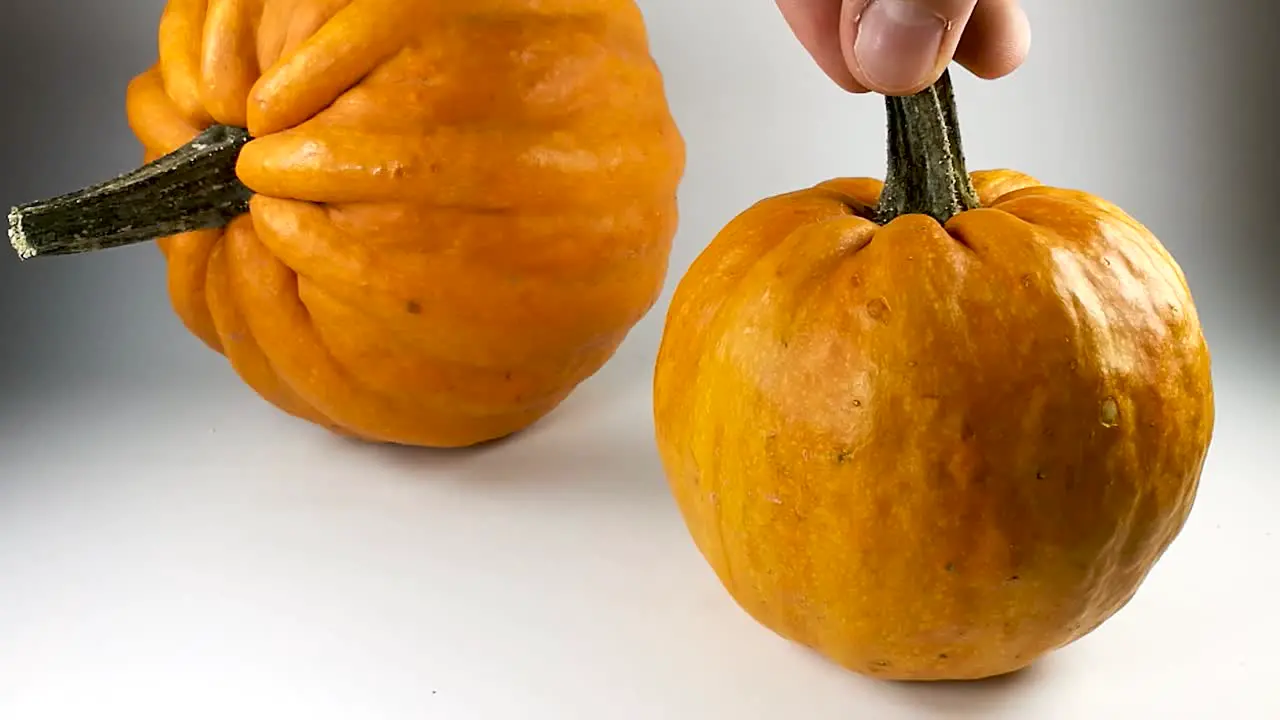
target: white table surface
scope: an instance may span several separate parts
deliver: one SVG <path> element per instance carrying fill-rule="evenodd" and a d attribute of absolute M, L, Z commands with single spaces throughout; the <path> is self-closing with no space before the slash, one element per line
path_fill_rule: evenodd
<path fill-rule="evenodd" d="M 9 406 L 0 450 L 0 719 L 135 718 L 485 719 L 958 718 L 1069 720 L 1100 718 L 1280 718 L 1280 688 L 1275 681 L 1280 591 L 1280 486 L 1269 451 L 1280 441 L 1280 386 L 1240 371 L 1220 372 L 1220 420 L 1198 503 L 1184 532 L 1128 607 L 1092 635 L 1012 679 L 964 685 L 891 684 L 854 677 L 773 636 L 739 611 L 698 556 L 667 493 L 652 442 L 644 348 L 635 347 L 543 423 L 522 436 L 477 452 L 439 453 L 371 447 L 341 440 L 271 411 L 222 372 L 196 394 L 174 381 L 69 392 Z"/>

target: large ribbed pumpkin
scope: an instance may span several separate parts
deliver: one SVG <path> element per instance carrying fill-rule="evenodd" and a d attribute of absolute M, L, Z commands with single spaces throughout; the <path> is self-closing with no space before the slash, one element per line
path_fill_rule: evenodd
<path fill-rule="evenodd" d="M 605 363 L 660 293 L 677 220 L 676 191 L 684 169 L 684 145 L 667 106 L 661 74 L 648 50 L 644 19 L 632 0 L 170 0 L 159 26 L 159 61 L 128 87 L 127 114 L 150 165 L 98 188 L 19 209 L 11 221 L 14 243 L 24 255 L 71 253 L 163 237 L 172 305 L 188 329 L 228 360 L 248 386 L 289 413 L 362 439 L 428 446 L 464 446 L 508 435 L 543 417 Z"/>

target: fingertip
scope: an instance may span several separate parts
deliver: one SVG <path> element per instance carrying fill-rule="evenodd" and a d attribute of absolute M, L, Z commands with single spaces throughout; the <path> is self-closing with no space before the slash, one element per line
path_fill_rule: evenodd
<path fill-rule="evenodd" d="M 818 66 L 836 85 L 849 92 L 858 93 L 867 91 L 856 80 L 845 62 L 837 29 L 841 15 L 842 0 L 776 0 L 776 4 L 793 34 Z"/>
<path fill-rule="evenodd" d="M 983 0 L 978 6 L 966 29 L 955 54 L 955 60 L 977 77 L 988 80 L 1000 79 L 1011 74 L 1024 64 L 1029 54 L 1031 41 L 1031 28 L 1028 16 L 1016 0 Z"/>
<path fill-rule="evenodd" d="M 852 94 L 866 94 L 873 91 L 860 83 L 847 71 L 840 74 L 839 78 L 831 78 L 844 90 Z"/>
<path fill-rule="evenodd" d="M 848 0 L 841 26 L 845 58 L 856 81 L 879 94 L 901 96 L 914 94 L 934 84 L 950 62 L 978 0 Z"/>
<path fill-rule="evenodd" d="M 816 63 L 826 76 L 844 91 L 853 94 L 864 94 L 872 91 L 862 84 L 850 71 L 842 56 L 837 60 L 833 60 L 829 57 L 821 58 L 815 56 Z"/>

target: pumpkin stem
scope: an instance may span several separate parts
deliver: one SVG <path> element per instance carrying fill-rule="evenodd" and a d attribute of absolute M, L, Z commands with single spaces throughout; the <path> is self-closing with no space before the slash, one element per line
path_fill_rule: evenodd
<path fill-rule="evenodd" d="M 9 240 L 22 260 L 42 255 L 70 255 L 124 246 L 180 233 L 225 226 L 233 218 L 247 211 L 250 192 L 236 177 L 236 163 L 240 150 L 250 140 L 246 130 L 217 124 L 172 153 L 107 182 L 61 196 L 16 207 L 9 214 Z"/>
<path fill-rule="evenodd" d="M 980 207 L 978 196 L 966 169 L 952 85 L 948 69 L 934 85 L 914 95 L 905 97 L 886 96 L 888 127 L 888 168 L 877 211 L 876 221 L 883 225 L 902 215 L 925 214 L 943 224 L 959 213 Z"/>

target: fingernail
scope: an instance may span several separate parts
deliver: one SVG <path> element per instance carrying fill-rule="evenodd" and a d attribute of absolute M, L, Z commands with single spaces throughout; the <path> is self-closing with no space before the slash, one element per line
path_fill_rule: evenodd
<path fill-rule="evenodd" d="M 935 70 L 947 24 L 944 19 L 915 0 L 872 0 L 862 12 L 854 45 L 854 55 L 863 72 L 871 83 L 889 91 L 905 91 L 918 85 Z"/>

